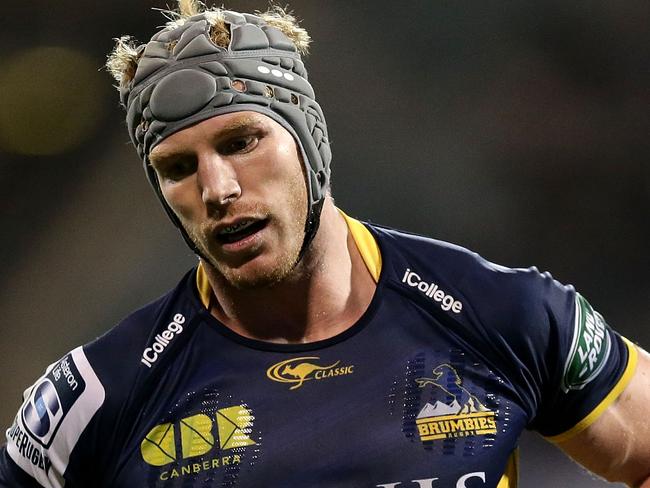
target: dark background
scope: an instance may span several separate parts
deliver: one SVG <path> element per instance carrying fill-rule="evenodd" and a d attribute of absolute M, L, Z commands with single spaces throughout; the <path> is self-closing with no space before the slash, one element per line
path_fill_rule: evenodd
<path fill-rule="evenodd" d="M 306 64 L 329 123 L 333 154 L 333 191 L 338 205 L 351 215 L 461 244 L 509 267 L 535 265 L 579 289 L 618 330 L 645 347 L 650 347 L 649 267 L 650 153 L 650 5 L 647 0 L 591 1 L 370 1 L 293 1 L 292 5 L 315 41 Z M 127 135 L 110 76 L 101 68 L 114 37 L 129 33 L 144 42 L 164 20 L 152 7 L 165 8 L 165 1 L 139 0 L 96 2 L 27 0 L 3 4 L 0 69 L 0 182 L 2 229 L 0 292 L 0 392 L 0 423 L 7 426 L 20 403 L 20 393 L 51 363 L 70 349 L 99 335 L 134 308 L 165 292 L 195 262 L 151 193 Z M 602 484 L 558 455 L 555 449 L 531 434 L 522 441 L 522 487 L 598 487 Z M 237 10 L 265 9 L 265 2 L 231 1 L 225 6 Z"/>

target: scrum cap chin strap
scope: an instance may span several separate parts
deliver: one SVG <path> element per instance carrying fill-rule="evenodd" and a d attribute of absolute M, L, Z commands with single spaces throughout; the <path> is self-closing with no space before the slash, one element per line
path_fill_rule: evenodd
<path fill-rule="evenodd" d="M 193 251 L 205 258 L 187 234 L 177 217 L 163 197 L 155 171 L 148 163 L 148 157 L 154 147 L 168 136 L 192 125 L 217 115 L 241 111 L 255 111 L 272 118 L 292 134 L 300 150 L 305 168 L 308 196 L 308 209 L 301 258 L 316 233 L 326 190 L 329 184 L 331 155 L 325 119 L 307 77 L 307 72 L 292 41 L 278 29 L 267 24 L 257 16 L 224 10 L 225 21 L 230 29 L 231 39 L 228 49 L 215 45 L 210 38 L 209 12 L 190 17 L 181 27 L 163 29 L 154 35 L 148 43 L 140 47 L 141 55 L 135 75 L 129 84 L 120 89 L 121 102 L 127 111 L 126 122 L 131 139 L 143 161 L 148 178 L 167 213 Z"/>

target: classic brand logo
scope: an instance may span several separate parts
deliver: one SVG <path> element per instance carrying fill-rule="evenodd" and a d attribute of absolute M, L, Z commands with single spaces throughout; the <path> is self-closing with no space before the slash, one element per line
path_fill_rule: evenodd
<path fill-rule="evenodd" d="M 159 477 L 163 481 L 239 463 L 241 462 L 241 453 L 229 455 L 223 451 L 257 444 L 250 437 L 254 419 L 251 411 L 244 405 L 238 405 L 217 410 L 213 416 L 201 413 L 183 418 L 177 422 L 160 424 L 151 429 L 141 443 L 140 448 L 143 460 L 150 465 L 160 467 L 175 463 L 180 463 L 163 471 Z M 206 455 L 218 446 L 221 455 L 193 462 L 188 459 Z M 180 452 L 177 451 L 177 444 L 180 448 Z"/>
<path fill-rule="evenodd" d="M 492 434 L 497 434 L 495 413 L 486 408 L 476 396 L 462 386 L 462 380 L 454 368 L 448 364 L 442 364 L 433 369 L 434 378 L 420 378 L 415 380 L 421 389 L 430 384 L 443 391 L 451 400 L 448 404 L 437 400 L 434 404 L 427 403 L 417 416 L 416 423 L 421 440 L 426 441 L 442 439 Z"/>
<path fill-rule="evenodd" d="M 606 363 L 611 351 L 611 342 L 605 321 L 601 315 L 593 309 L 590 305 L 580 294 L 576 294 L 575 303 L 575 318 L 573 340 L 566 364 L 563 378 L 562 387 L 565 393 L 571 390 L 580 390 L 600 373 Z"/>
<path fill-rule="evenodd" d="M 348 375 L 354 372 L 354 365 L 339 366 L 340 360 L 332 364 L 323 366 L 315 363 L 312 361 L 320 361 L 320 357 L 300 357 L 283 361 L 275 364 L 268 368 L 266 373 L 268 378 L 277 382 L 294 384 L 288 389 L 293 390 L 301 387 L 305 381 L 326 379 L 344 375 Z"/>

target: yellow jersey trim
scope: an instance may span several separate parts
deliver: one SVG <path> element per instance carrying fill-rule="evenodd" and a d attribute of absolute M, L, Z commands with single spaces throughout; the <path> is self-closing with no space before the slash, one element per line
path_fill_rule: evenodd
<path fill-rule="evenodd" d="M 196 275 L 196 283 L 200 298 L 202 303 L 206 309 L 210 309 L 210 304 L 212 293 L 212 289 L 207 277 L 207 273 L 205 271 L 201 262 L 199 262 Z"/>
<path fill-rule="evenodd" d="M 623 337 L 623 339 L 629 351 L 628 363 L 624 372 L 619 381 L 606 397 L 582 420 L 569 430 L 563 433 L 545 438 L 553 443 L 560 443 L 568 440 L 581 432 L 594 423 L 616 399 L 620 396 L 631 380 L 634 374 L 638 360 L 638 353 L 636 348 L 633 343 Z"/>
<path fill-rule="evenodd" d="M 515 449 L 510 456 L 505 470 L 504 474 L 500 480 L 496 488 L 516 488 L 518 484 L 519 473 L 519 450 Z"/>
<path fill-rule="evenodd" d="M 364 262 L 376 284 L 379 280 L 382 267 L 382 259 L 379 247 L 374 237 L 366 227 L 359 221 L 348 216 L 339 209 L 339 211 L 346 221 L 348 228 L 352 236 Z"/>
<path fill-rule="evenodd" d="M 382 259 L 379 247 L 374 237 L 366 227 L 359 221 L 348 216 L 339 209 L 339 211 L 344 218 L 357 247 L 367 268 L 376 283 L 378 282 L 382 266 Z M 196 284 L 200 297 L 201 301 L 205 308 L 209 309 L 212 294 L 212 290 L 205 271 L 201 262 L 200 262 L 197 269 L 196 280 Z"/>

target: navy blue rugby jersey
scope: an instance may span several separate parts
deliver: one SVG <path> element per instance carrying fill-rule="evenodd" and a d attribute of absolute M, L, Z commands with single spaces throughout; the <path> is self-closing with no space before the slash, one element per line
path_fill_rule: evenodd
<path fill-rule="evenodd" d="M 635 370 L 635 348 L 611 330 L 581 295 L 533 268 L 515 269 L 497 266 L 458 246 L 346 219 L 377 287 L 368 309 L 355 325 L 331 339 L 302 345 L 279 345 L 241 338 L 208 313 L 210 290 L 201 266 L 187 274 L 173 291 L 133 314 L 97 340 L 64 356 L 25 392 L 24 402 L 7 434 L 7 445 L 0 455 L 0 487 L 223 487 L 450 488 L 516 487 L 516 445 L 523 428 L 534 429 L 553 440 L 562 440 L 589 426 L 622 391 Z"/>

